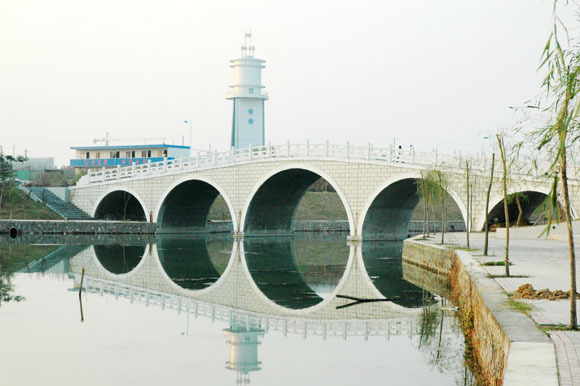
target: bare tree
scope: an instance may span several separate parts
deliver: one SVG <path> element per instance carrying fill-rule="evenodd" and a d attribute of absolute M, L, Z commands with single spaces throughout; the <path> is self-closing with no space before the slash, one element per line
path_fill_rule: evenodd
<path fill-rule="evenodd" d="M 495 157 L 495 153 L 492 153 L 492 161 L 490 174 L 490 178 L 489 182 L 486 196 L 485 215 L 485 230 L 484 247 L 483 256 L 488 256 L 488 246 L 489 224 L 488 214 L 489 212 L 489 203 L 491 190 L 492 188 L 494 172 Z"/>
<path fill-rule="evenodd" d="M 509 269 L 509 217 L 508 203 L 507 184 L 507 175 L 508 171 L 506 159 L 507 156 L 504 142 L 503 135 L 497 134 L 496 136 L 498 143 L 502 162 L 503 170 L 502 182 L 503 186 L 503 197 L 505 220 L 506 234 L 504 262 L 505 266 L 505 275 L 509 277 L 510 276 Z"/>

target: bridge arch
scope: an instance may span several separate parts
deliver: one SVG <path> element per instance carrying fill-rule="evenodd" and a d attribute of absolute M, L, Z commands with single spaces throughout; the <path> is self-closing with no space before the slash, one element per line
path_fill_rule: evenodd
<path fill-rule="evenodd" d="M 357 227 L 357 233 L 365 240 L 400 240 L 408 237 L 408 225 L 414 210 L 419 201 L 416 185 L 416 181 L 423 178 L 418 170 L 417 172 L 401 174 L 391 178 L 377 188 L 364 205 Z M 452 198 L 460 210 L 464 223 L 467 216 L 467 210 L 459 195 L 456 191 L 448 187 L 446 191 Z"/>
<path fill-rule="evenodd" d="M 522 202 L 522 209 L 523 213 L 522 218 L 525 220 L 529 220 L 532 214 L 542 203 L 546 198 L 550 192 L 549 187 L 544 187 L 536 185 L 523 185 L 512 191 L 508 190 L 508 194 L 521 193 L 526 194 L 527 199 Z M 492 225 L 494 222 L 494 218 L 497 218 L 497 223 L 505 223 L 505 216 L 503 200 L 503 192 L 490 197 L 489 212 L 487 213 L 482 213 L 479 217 L 476 224 L 476 229 L 480 230 L 484 229 L 486 216 L 490 220 L 489 224 Z M 508 206 L 510 221 L 517 220 L 518 213 L 517 204 L 514 202 L 510 202 Z"/>
<path fill-rule="evenodd" d="M 353 234 L 355 227 L 351 208 L 345 194 L 336 182 L 325 172 L 317 168 L 302 164 L 291 164 L 273 170 L 259 180 L 248 197 L 243 210 L 239 227 L 241 232 L 250 234 L 263 232 L 280 233 L 290 234 L 295 212 L 305 192 L 317 179 L 322 178 L 330 184 L 339 196 L 347 216 L 349 224 L 350 233 Z M 277 197 L 271 200 L 267 197 Z M 269 205 L 273 201 L 276 205 Z"/>
<path fill-rule="evenodd" d="M 238 225 L 234 208 L 230 199 L 222 187 L 213 180 L 202 176 L 197 175 L 184 177 L 171 184 L 160 197 L 155 211 L 154 220 L 157 224 L 158 230 L 166 230 L 184 232 L 188 232 L 192 230 L 200 231 L 206 227 L 209 212 L 213 203 L 220 194 L 226 203 L 230 214 L 234 231 L 238 229 Z M 184 207 L 185 203 L 189 205 Z"/>
<path fill-rule="evenodd" d="M 96 219 L 105 219 L 124 220 L 124 219 L 150 222 L 150 214 L 144 201 L 136 191 L 127 187 L 115 187 L 107 190 L 98 197 L 92 211 L 91 216 Z"/>

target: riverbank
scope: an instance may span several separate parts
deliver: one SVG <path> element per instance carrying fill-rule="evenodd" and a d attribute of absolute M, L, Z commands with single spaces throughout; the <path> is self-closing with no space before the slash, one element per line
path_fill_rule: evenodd
<path fill-rule="evenodd" d="M 446 235 L 446 246 L 440 246 L 438 236 L 424 241 L 417 238 L 405 241 L 403 256 L 404 262 L 419 266 L 432 272 L 446 273 L 451 281 L 453 295 L 459 306 L 464 328 L 472 344 L 473 351 L 489 384 L 518 385 L 558 385 L 558 372 L 561 379 L 574 379 L 573 375 L 579 367 L 577 359 L 574 366 L 564 365 L 561 360 L 568 352 L 558 353 L 558 365 L 554 351 L 554 344 L 540 328 L 532 310 L 529 317 L 517 309 L 506 293 L 505 281 L 512 288 L 529 281 L 537 288 L 544 288 L 541 284 L 558 278 L 559 286 L 563 286 L 569 276 L 561 274 L 567 260 L 565 243 L 545 240 L 517 240 L 512 243 L 511 253 L 513 265 L 512 274 L 532 277 L 495 278 L 489 275 L 501 275 L 504 267 L 482 266 L 483 262 L 501 260 L 503 255 L 503 241 L 490 236 L 490 257 L 482 257 L 483 234 L 471 234 L 471 252 L 462 250 L 465 243 L 465 232 Z M 549 265 L 538 263 L 538 253 L 545 250 L 550 261 Z M 549 333 L 555 343 L 554 334 Z M 564 300 L 558 303 L 570 304 Z M 515 268 L 521 265 L 523 269 Z"/>

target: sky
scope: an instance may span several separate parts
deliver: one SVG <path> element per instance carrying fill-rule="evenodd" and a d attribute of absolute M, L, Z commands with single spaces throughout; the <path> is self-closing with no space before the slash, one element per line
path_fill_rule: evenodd
<path fill-rule="evenodd" d="M 27 154 L 31 157 L 54 157 L 57 165 L 67 165 L 74 154 L 70 146 L 88 146 L 109 132 L 113 143 L 179 143 L 189 135 L 183 120 L 192 120 L 194 148 L 228 150 L 231 133 L 232 101 L 224 99 L 234 75 L 229 60 L 239 57 L 245 31 L 251 30 L 256 57 L 267 61 L 261 77 L 270 98 L 266 103 L 266 141 L 273 144 L 294 143 L 366 143 L 382 148 L 391 144 L 414 145 L 417 151 L 478 152 L 490 145 L 483 137 L 514 125 L 514 107 L 538 95 L 542 73 L 537 71 L 541 52 L 551 30 L 551 0 L 494 0 L 336 1 L 301 0 L 278 2 L 263 0 L 232 1 L 150 0 L 0 0 L 0 143 L 5 153 Z"/>

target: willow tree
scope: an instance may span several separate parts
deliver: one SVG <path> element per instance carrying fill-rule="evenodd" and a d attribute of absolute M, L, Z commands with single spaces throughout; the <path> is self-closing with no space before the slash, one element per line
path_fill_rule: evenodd
<path fill-rule="evenodd" d="M 435 171 L 431 170 L 432 171 L 421 171 L 421 178 L 416 182 L 418 195 L 422 198 L 424 207 L 423 210 L 423 240 L 429 235 L 429 212 L 428 207 L 431 207 L 431 211 L 433 212 L 433 202 L 438 198 L 439 186 Z"/>
<path fill-rule="evenodd" d="M 548 117 L 548 124 L 532 131 L 529 136 L 536 149 L 543 152 L 548 158 L 549 162 L 547 168 L 541 171 L 552 178 L 552 185 L 549 198 L 554 208 L 558 203 L 558 187 L 560 187 L 564 206 L 564 212 L 568 236 L 570 268 L 570 329 L 577 329 L 575 252 L 568 183 L 568 151 L 572 146 L 577 145 L 580 134 L 580 121 L 579 117 L 580 101 L 580 47 L 574 42 L 569 40 L 566 29 L 557 15 L 557 6 L 558 0 L 554 0 L 552 31 L 542 52 L 540 68 L 545 71 L 546 75 L 542 83 L 546 105 L 542 110 Z M 552 214 L 548 220 L 548 228 L 551 224 Z M 561 34 L 566 39 L 561 39 Z"/>

